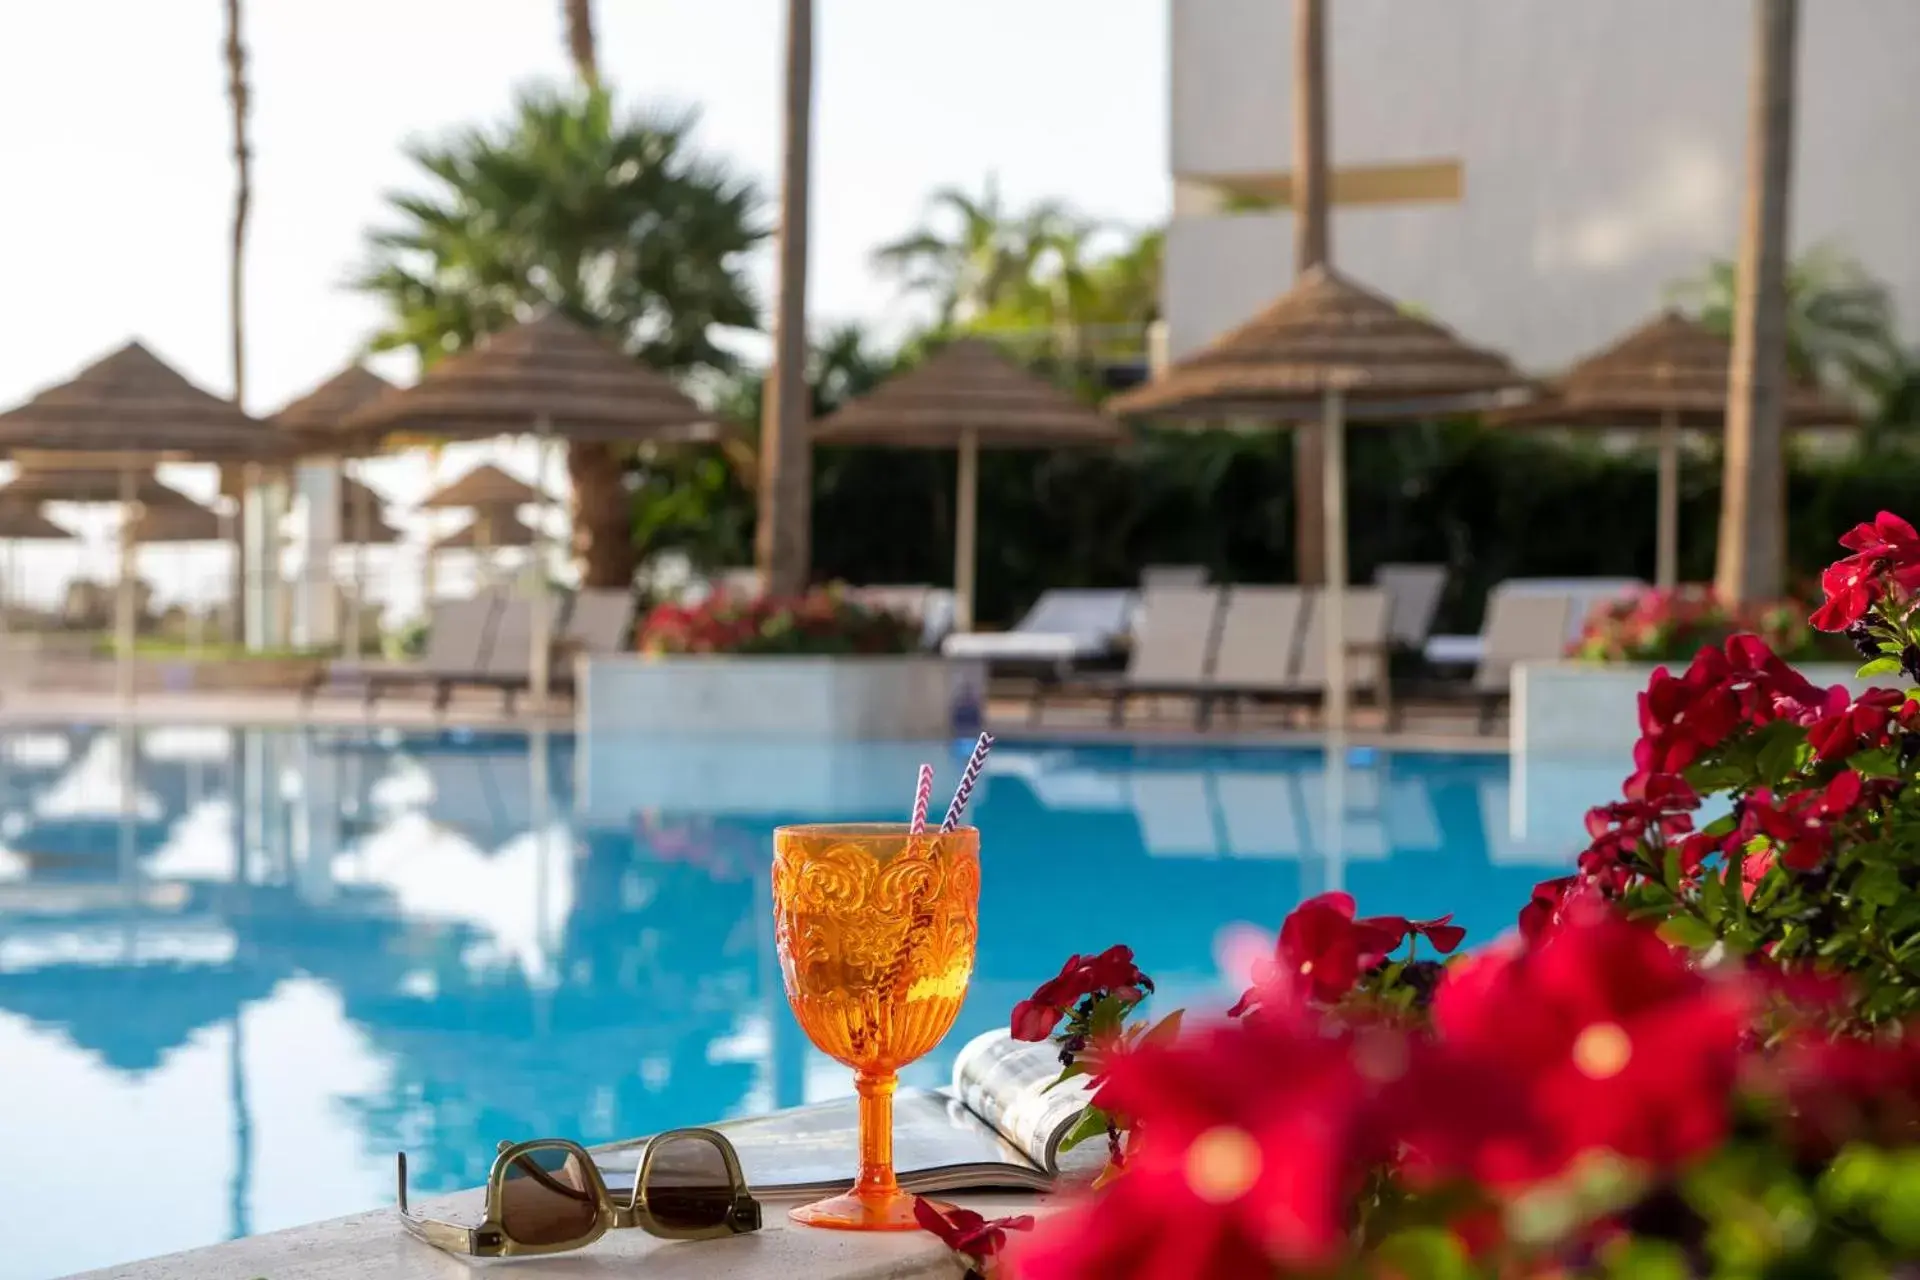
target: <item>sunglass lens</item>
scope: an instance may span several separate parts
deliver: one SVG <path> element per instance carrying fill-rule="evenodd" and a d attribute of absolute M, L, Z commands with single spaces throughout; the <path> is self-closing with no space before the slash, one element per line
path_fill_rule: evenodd
<path fill-rule="evenodd" d="M 534 1147 L 516 1156 L 507 1167 L 500 1207 L 501 1227 L 514 1240 L 527 1245 L 558 1245 L 580 1240 L 592 1231 L 599 1213 L 596 1199 L 577 1155 L 566 1147 Z"/>
<path fill-rule="evenodd" d="M 647 1206 L 663 1227 L 685 1230 L 714 1228 L 726 1224 L 734 1199 L 733 1183 L 719 1145 L 702 1136 L 668 1137 L 656 1145 L 646 1176 L 644 1191 Z"/>

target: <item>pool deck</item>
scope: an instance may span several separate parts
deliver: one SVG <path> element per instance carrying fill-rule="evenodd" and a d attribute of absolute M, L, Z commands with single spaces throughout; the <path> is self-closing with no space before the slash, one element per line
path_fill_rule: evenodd
<path fill-rule="evenodd" d="M 306 701 L 293 692 L 146 692 L 125 709 L 112 694 L 15 688 L 0 698 L 0 727 L 82 722 L 175 725 L 215 724 L 269 727 L 342 726 L 432 730 L 448 728 L 573 731 L 575 722 L 571 705 L 563 701 L 544 714 L 533 713 L 522 700 L 509 715 L 496 694 L 477 692 L 456 696 L 444 711 L 419 696 L 382 697 L 370 710 L 359 697 L 325 696 Z M 988 724 L 1002 739 L 1060 743 L 1187 744 L 1312 747 L 1325 743 L 1325 732 L 1269 710 L 1197 730 L 1188 707 L 1143 708 L 1117 729 L 1110 724 L 1104 703 L 1052 704 L 1036 724 L 1024 698 L 994 698 L 987 707 Z M 1451 705 L 1409 707 L 1404 724 L 1389 731 L 1376 713 L 1360 710 L 1344 738 L 1349 746 L 1490 754 L 1507 751 L 1510 742 L 1504 723 L 1487 733 L 1478 732 L 1471 714 Z"/>
<path fill-rule="evenodd" d="M 575 1253 L 498 1263 L 458 1259 L 415 1240 L 399 1226 L 391 1209 L 374 1211 L 88 1273 L 74 1280 L 434 1280 L 484 1274 L 549 1279 L 647 1276 L 647 1280 L 924 1280 L 953 1280 L 963 1273 L 943 1243 L 925 1232 L 855 1233 L 797 1227 L 788 1222 L 785 1211 L 795 1202 L 766 1199 L 764 1229 L 748 1235 L 703 1242 L 664 1242 L 637 1230 L 611 1232 L 589 1248 Z M 1045 1211 L 1034 1196 L 961 1196 L 958 1201 L 990 1217 Z M 472 1202 L 472 1192 L 419 1205 L 429 1215 Z"/>

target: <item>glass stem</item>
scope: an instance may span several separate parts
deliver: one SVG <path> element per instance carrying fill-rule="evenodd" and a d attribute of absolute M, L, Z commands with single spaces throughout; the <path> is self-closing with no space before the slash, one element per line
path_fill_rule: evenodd
<path fill-rule="evenodd" d="M 892 1105 L 898 1077 L 895 1072 L 874 1073 L 855 1071 L 855 1087 L 859 1099 L 860 1169 L 852 1195 L 863 1200 L 889 1198 L 899 1193 L 893 1165 L 893 1144 Z"/>

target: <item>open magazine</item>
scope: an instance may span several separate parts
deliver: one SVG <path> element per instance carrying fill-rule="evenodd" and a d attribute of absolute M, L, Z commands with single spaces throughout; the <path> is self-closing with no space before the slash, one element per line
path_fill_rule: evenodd
<path fill-rule="evenodd" d="M 894 1158 L 899 1184 L 916 1194 L 996 1189 L 1048 1190 L 1058 1182 L 1092 1179 L 1105 1160 L 1105 1143 L 1091 1142 L 1062 1155 L 1059 1145 L 1088 1101 L 1088 1089 L 1078 1077 L 1048 1091 L 1060 1069 L 1055 1046 L 1014 1041 L 1005 1029 L 976 1036 L 957 1055 L 951 1090 L 901 1089 L 894 1101 Z M 858 1100 L 851 1097 L 716 1125 L 734 1145 L 755 1194 L 811 1196 L 832 1194 L 850 1188 L 858 1149 Z M 600 1149 L 594 1156 L 612 1192 L 630 1190 L 643 1140 Z"/>

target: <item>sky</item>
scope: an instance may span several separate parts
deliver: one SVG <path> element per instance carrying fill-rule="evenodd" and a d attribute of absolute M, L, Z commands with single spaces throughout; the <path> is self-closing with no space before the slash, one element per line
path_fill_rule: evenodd
<path fill-rule="evenodd" d="M 221 0 L 63 0 L 0 5 L 0 148 L 9 178 L 0 207 L 0 238 L 9 262 L 0 299 L 0 405 L 10 405 L 136 336 L 209 391 L 228 395 L 227 263 L 233 184 Z M 816 23 L 810 311 L 814 326 L 853 319 L 898 325 L 913 307 L 867 265 L 872 248 L 917 226 L 930 191 L 945 183 L 978 189 L 992 172 L 1012 204 L 1061 197 L 1090 214 L 1135 226 L 1164 218 L 1168 207 L 1166 0 L 972 0 L 961 6 L 910 0 L 819 0 Z M 268 414 L 351 360 L 380 318 L 376 305 L 341 288 L 382 212 L 382 192 L 416 182 L 400 148 L 407 139 L 502 117 L 518 84 L 568 75 L 560 0 L 244 0 L 253 103 L 254 192 L 247 277 L 248 411 Z M 699 142 L 775 191 L 784 36 L 781 0 L 597 0 L 601 71 L 625 96 L 700 108 Z M 770 253 L 756 264 L 764 290 L 770 283 Z"/>

